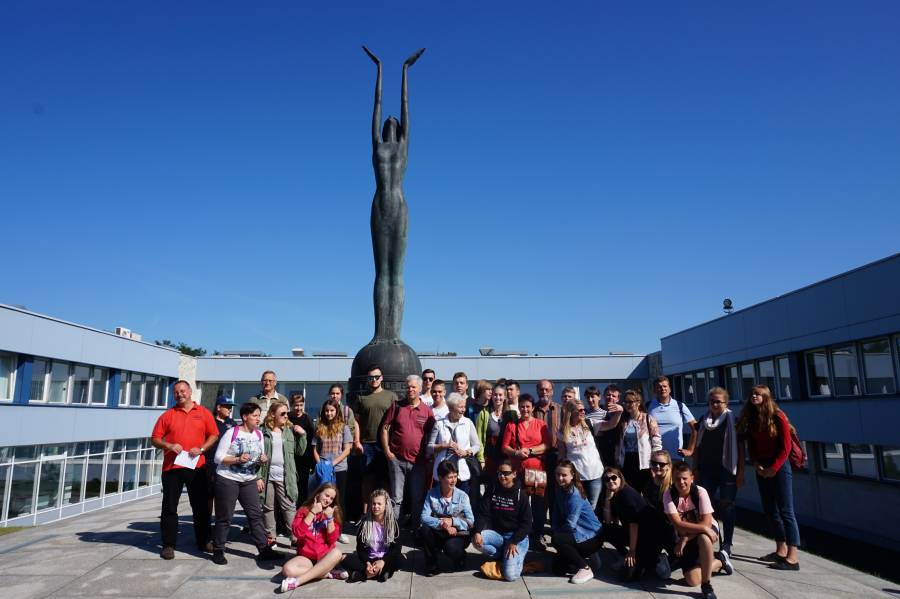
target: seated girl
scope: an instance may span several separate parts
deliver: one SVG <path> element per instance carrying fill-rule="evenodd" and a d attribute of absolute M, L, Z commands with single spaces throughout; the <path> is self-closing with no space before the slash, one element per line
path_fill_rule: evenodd
<path fill-rule="evenodd" d="M 655 511 L 638 491 L 628 485 L 622 472 L 617 468 L 607 467 L 603 475 L 604 495 L 601 505 L 603 539 L 611 544 L 625 556 L 621 575 L 624 580 L 638 579 L 645 571 L 653 571 L 661 551 L 662 543 L 660 536 L 665 533 L 665 528 L 659 527 Z"/>
<path fill-rule="evenodd" d="M 486 555 L 499 561 L 489 561 L 482 565 L 481 571 L 487 578 L 510 581 L 516 581 L 522 573 L 525 557 L 529 547 L 529 536 L 532 526 L 532 516 L 528 497 L 517 479 L 517 473 L 510 460 L 503 460 L 496 469 L 496 480 L 488 485 L 481 499 L 476 519 L 473 538 L 473 546 Z"/>
<path fill-rule="evenodd" d="M 297 511 L 293 522 L 292 531 L 297 540 L 297 555 L 284 564 L 282 572 L 285 577 L 281 586 L 281 592 L 288 592 L 308 582 L 323 578 L 332 578 L 347 579 L 347 573 L 343 570 L 334 570 L 342 560 L 343 554 L 335 547 L 340 534 L 342 517 L 337 490 L 333 484 L 325 483 L 318 487 L 311 496 Z"/>
<path fill-rule="evenodd" d="M 553 561 L 553 571 L 560 576 L 574 572 L 569 581 L 574 584 L 582 584 L 593 578 L 594 574 L 586 558 L 590 558 L 599 571 L 600 561 L 596 553 L 602 546 L 601 525 L 592 508 L 579 481 L 577 471 L 570 460 L 562 460 L 556 468 L 556 477 L 555 502 L 553 506 L 552 531 L 552 544 L 556 551 Z"/>
<path fill-rule="evenodd" d="M 712 572 L 722 570 L 724 564 L 714 556 L 714 546 L 719 538 L 719 531 L 713 520 L 713 508 L 708 494 L 704 488 L 695 485 L 693 473 L 689 465 L 683 462 L 673 464 L 672 485 L 665 493 L 663 499 L 664 510 L 674 527 L 678 536 L 674 549 L 674 555 L 680 559 L 680 564 L 686 584 L 691 587 L 700 585 L 703 599 L 716 599 L 710 580 Z"/>
<path fill-rule="evenodd" d="M 368 507 L 359 524 L 356 551 L 344 556 L 343 565 L 349 573 L 348 583 L 376 579 L 380 582 L 388 581 L 399 568 L 402 557 L 402 545 L 399 540 L 399 528 L 395 518 L 388 493 L 382 489 L 377 489 L 370 495 Z"/>

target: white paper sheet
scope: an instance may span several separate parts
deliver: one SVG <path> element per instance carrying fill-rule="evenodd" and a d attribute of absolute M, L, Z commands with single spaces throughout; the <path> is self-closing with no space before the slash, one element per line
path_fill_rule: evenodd
<path fill-rule="evenodd" d="M 176 457 L 173 464 L 183 467 L 191 469 L 195 469 L 199 460 L 201 454 L 193 458 L 187 451 L 181 451 Z"/>

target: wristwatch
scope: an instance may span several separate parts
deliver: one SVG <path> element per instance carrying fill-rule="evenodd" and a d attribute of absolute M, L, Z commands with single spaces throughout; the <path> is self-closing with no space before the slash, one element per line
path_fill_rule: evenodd
<path fill-rule="evenodd" d="M 529 457 L 533 456 L 534 455 L 533 448 L 528 448 L 528 453 Z"/>

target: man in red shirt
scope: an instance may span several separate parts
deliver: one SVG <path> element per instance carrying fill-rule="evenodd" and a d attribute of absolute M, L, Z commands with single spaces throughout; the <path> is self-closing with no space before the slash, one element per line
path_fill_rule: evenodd
<path fill-rule="evenodd" d="M 422 381 L 418 375 L 409 375 L 406 383 L 407 397 L 399 403 L 394 403 L 386 413 L 381 432 L 381 441 L 388 464 L 390 490 L 395 516 L 399 520 L 404 497 L 404 486 L 409 486 L 411 525 L 412 530 L 417 529 L 424 496 L 426 477 L 429 471 L 426 453 L 426 444 L 435 421 L 432 409 L 423 402 L 420 396 Z"/>
<path fill-rule="evenodd" d="M 192 390 L 190 384 L 183 380 L 178 380 L 172 390 L 177 405 L 163 413 L 156 422 L 151 435 L 151 444 L 164 451 L 162 478 L 163 497 L 161 519 L 162 541 L 161 558 L 169 560 L 173 559 L 178 529 L 177 507 L 181 496 L 183 486 L 187 486 L 193 517 L 194 532 L 198 550 L 205 552 L 212 552 L 210 537 L 211 530 L 207 483 L 203 468 L 205 461 L 203 453 L 214 445 L 218 438 L 218 431 L 212 413 L 192 400 Z M 191 458 L 199 458 L 193 468 L 176 465 L 175 460 L 183 451 Z"/>

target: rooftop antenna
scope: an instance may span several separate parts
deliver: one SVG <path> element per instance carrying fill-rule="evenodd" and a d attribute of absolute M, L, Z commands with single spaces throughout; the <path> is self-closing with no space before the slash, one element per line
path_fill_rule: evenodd
<path fill-rule="evenodd" d="M 725 313 L 730 315 L 734 309 L 732 300 L 729 298 L 725 298 L 723 301 L 723 310 Z"/>

